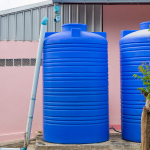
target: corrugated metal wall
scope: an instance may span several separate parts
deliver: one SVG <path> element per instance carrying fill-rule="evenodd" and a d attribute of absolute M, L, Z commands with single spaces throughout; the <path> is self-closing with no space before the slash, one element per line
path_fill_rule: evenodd
<path fill-rule="evenodd" d="M 28 10 L 24 10 L 17 12 L 16 12 L 9 14 L 0 15 L 0 40 L 8 40 L 27 41 L 31 41 L 38 40 L 39 38 L 40 27 L 41 19 L 46 15 L 49 19 L 47 29 L 48 32 L 61 32 L 61 25 L 65 24 L 66 23 L 83 23 L 88 25 L 88 31 L 91 32 L 98 32 L 102 31 L 102 5 L 94 4 L 95 5 L 89 4 L 62 4 L 61 6 L 60 4 L 61 14 L 61 21 L 58 23 L 54 23 L 53 19 L 54 19 L 53 5 L 47 5 L 34 8 Z"/>

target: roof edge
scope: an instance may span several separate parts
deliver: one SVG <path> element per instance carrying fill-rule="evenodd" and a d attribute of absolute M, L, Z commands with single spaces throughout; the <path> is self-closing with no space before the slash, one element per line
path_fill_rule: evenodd
<path fill-rule="evenodd" d="M 0 11 L 0 15 L 3 16 L 9 14 L 20 12 L 20 11 L 24 11 L 37 8 L 40 7 L 48 6 L 49 5 L 53 5 L 53 2 L 51 0 L 47 0 L 47 1 L 36 3 L 28 5 L 18 7 L 10 9 Z"/>
<path fill-rule="evenodd" d="M 53 2 L 64 3 L 101 3 L 105 4 L 105 3 L 109 4 L 114 3 L 137 3 L 137 0 L 52 0 Z M 148 0 L 138 0 L 138 3 L 150 3 L 150 1 Z"/>

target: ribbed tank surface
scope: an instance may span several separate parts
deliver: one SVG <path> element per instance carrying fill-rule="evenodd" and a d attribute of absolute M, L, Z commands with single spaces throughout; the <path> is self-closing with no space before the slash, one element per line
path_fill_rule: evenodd
<path fill-rule="evenodd" d="M 94 143 L 107 141 L 109 137 L 108 104 L 108 81 L 107 48 L 107 42 L 106 38 L 94 33 L 87 32 L 87 26 L 82 24 L 67 24 L 62 26 L 63 30 L 62 32 L 54 34 L 46 38 L 44 42 L 43 59 L 43 140 L 48 142 L 68 144 L 75 144 Z"/>
<path fill-rule="evenodd" d="M 150 61 L 150 32 L 148 31 L 150 22 L 149 23 L 145 22 L 140 24 L 140 30 L 136 31 L 122 31 L 122 37 L 120 41 L 121 67 L 121 112 L 122 138 L 126 140 L 137 142 L 141 142 L 141 116 L 143 108 L 145 105 L 145 99 L 142 93 L 137 88 L 143 87 L 143 83 L 142 80 L 138 80 L 132 76 L 135 74 L 142 76 L 142 73 L 139 72 L 138 67 L 144 62 Z"/>

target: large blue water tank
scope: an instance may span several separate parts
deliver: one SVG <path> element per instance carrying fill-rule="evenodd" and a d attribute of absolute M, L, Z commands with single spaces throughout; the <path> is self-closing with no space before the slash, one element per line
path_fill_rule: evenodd
<path fill-rule="evenodd" d="M 141 116 L 143 108 L 145 104 L 145 99 L 143 95 L 137 88 L 143 87 L 143 83 L 142 80 L 138 80 L 132 76 L 134 75 L 132 74 L 137 74 L 142 76 L 142 73 L 139 73 L 138 67 L 144 62 L 146 62 L 150 60 L 150 32 L 148 31 L 150 22 L 145 22 L 140 24 L 140 30 L 133 31 L 122 31 L 121 34 L 122 37 L 120 41 L 121 65 L 121 115 L 122 121 L 121 119 L 122 125 L 122 138 L 126 140 L 138 142 L 141 142 Z"/>
<path fill-rule="evenodd" d="M 62 26 L 62 32 L 58 33 L 52 35 L 47 37 L 44 42 L 43 61 L 43 140 L 48 142 L 69 144 L 73 144 L 94 143 L 106 141 L 109 139 L 109 132 L 108 109 L 108 75 L 107 42 L 106 38 L 94 33 L 87 32 L 87 25 L 79 24 L 67 24 Z"/>

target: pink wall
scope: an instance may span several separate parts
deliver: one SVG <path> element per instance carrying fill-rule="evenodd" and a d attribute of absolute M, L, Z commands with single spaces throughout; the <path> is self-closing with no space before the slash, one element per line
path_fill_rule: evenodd
<path fill-rule="evenodd" d="M 34 66 L 26 66 L 18 67 L 14 66 L 12 67 L 0 67 L 0 142 L 5 141 L 16 139 L 23 138 L 26 127 L 28 113 L 32 83 L 34 71 Z M 1 41 L 0 44 L 0 59 L 6 59 L 27 58 L 35 58 L 38 44 L 38 42 L 22 42 L 16 41 L 18 42 L 11 41 L 7 42 L 5 41 Z M 35 107 L 35 111 L 34 115 L 32 132 L 32 136 L 34 136 L 36 131 L 42 130 L 42 68 L 41 70 L 39 80 L 39 84 L 37 92 L 37 97 Z"/>
<path fill-rule="evenodd" d="M 147 21 L 150 21 L 149 10 L 150 12 L 150 5 L 104 5 L 103 8 L 103 32 L 107 32 L 108 48 L 108 54 L 109 74 L 109 104 L 110 110 L 109 108 L 110 118 L 110 124 L 113 125 L 120 125 L 120 115 L 121 111 L 120 104 L 120 57 L 119 46 L 120 34 L 121 30 L 139 30 L 139 23 Z"/>

